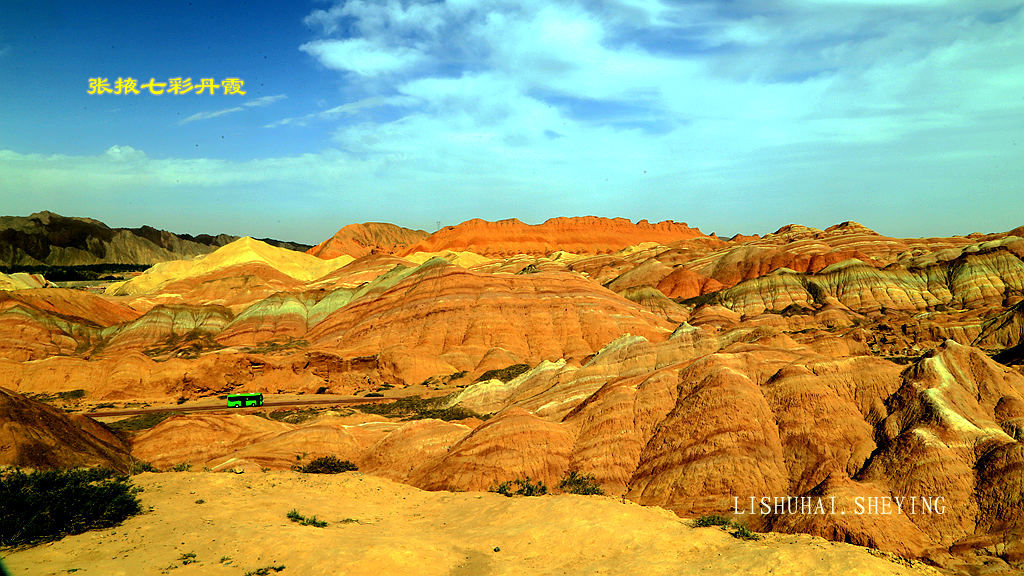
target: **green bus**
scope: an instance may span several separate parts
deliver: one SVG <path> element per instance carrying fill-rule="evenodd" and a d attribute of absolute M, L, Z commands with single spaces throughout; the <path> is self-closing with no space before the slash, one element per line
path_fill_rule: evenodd
<path fill-rule="evenodd" d="M 227 407 L 234 407 L 263 406 L 263 393 L 242 393 L 240 394 L 231 394 L 227 396 Z"/>

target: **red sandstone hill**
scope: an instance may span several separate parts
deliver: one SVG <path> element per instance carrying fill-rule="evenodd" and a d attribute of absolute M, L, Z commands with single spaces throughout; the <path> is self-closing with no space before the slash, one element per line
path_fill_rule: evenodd
<path fill-rule="evenodd" d="M 402 250 L 426 238 L 428 234 L 421 230 L 412 230 L 387 223 L 369 222 L 360 224 L 351 224 L 342 228 L 333 236 L 307 251 L 307 253 L 325 259 L 329 259 L 346 254 L 357 258 L 371 254 L 385 253 L 392 254 Z"/>
<path fill-rule="evenodd" d="M 519 254 L 545 255 L 559 250 L 584 254 L 608 253 L 646 242 L 663 244 L 705 236 L 699 230 L 684 223 L 665 221 L 652 224 L 645 220 L 634 223 L 627 219 L 587 216 L 550 219 L 539 225 L 529 225 L 517 219 L 510 219 L 493 222 L 475 219 L 441 229 L 408 249 L 403 253 L 451 251 L 470 251 L 489 256 L 508 256 Z"/>
<path fill-rule="evenodd" d="M 130 458 L 126 448 L 122 442 L 108 430 L 91 419 L 81 415 L 69 414 L 0 386 L 0 466 L 11 465 L 45 469 L 52 468 L 86 466 L 102 466 L 123 470 L 128 469 Z"/>

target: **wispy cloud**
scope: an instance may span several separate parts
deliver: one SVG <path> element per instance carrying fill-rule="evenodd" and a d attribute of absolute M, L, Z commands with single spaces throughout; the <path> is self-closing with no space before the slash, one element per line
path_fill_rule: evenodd
<path fill-rule="evenodd" d="M 332 69 L 353 72 L 359 76 L 370 77 L 399 72 L 415 65 L 423 56 L 413 48 L 402 46 L 386 46 L 362 38 L 341 40 L 321 40 L 303 44 L 299 49 L 314 56 L 325 66 Z"/>
<path fill-rule="evenodd" d="M 302 116 L 285 118 L 265 125 L 268 128 L 287 125 L 305 126 L 312 121 L 327 121 L 354 115 L 361 111 L 381 106 L 387 104 L 389 99 L 381 97 L 373 97 L 336 106 L 329 109 L 307 114 Z"/>
<path fill-rule="evenodd" d="M 276 102 L 288 98 L 283 94 L 278 95 L 267 96 L 248 101 L 240 105 L 215 111 L 201 112 L 192 115 L 178 122 L 178 126 L 201 120 L 205 120 L 243 111 L 250 108 L 261 107 L 267 106 Z"/>

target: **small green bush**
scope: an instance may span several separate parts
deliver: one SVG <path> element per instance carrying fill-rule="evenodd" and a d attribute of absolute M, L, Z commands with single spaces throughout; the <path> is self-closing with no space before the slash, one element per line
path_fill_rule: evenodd
<path fill-rule="evenodd" d="M 718 304 L 721 293 L 720 292 L 713 292 L 686 299 L 677 299 L 676 302 L 685 306 L 690 306 L 694 308 L 709 304 Z"/>
<path fill-rule="evenodd" d="M 180 463 L 173 466 L 172 470 L 176 472 L 183 472 L 188 471 L 192 468 L 190 463 Z"/>
<path fill-rule="evenodd" d="M 694 523 L 694 527 L 727 526 L 731 524 L 729 519 L 720 515 L 705 515 L 698 518 Z"/>
<path fill-rule="evenodd" d="M 104 468 L 55 470 L 26 472 L 17 467 L 0 471 L 0 547 L 18 546 L 59 539 L 66 535 L 115 526 L 141 511 L 136 495 L 140 490 L 133 486 L 128 477 Z"/>
<path fill-rule="evenodd" d="M 325 521 L 321 521 L 316 518 L 316 516 L 308 517 L 302 516 L 296 509 L 292 509 L 287 515 L 287 518 L 304 526 L 312 526 L 322 528 L 329 524 Z"/>
<path fill-rule="evenodd" d="M 346 460 L 341 460 L 334 456 L 330 455 L 316 458 L 306 465 L 297 465 L 293 467 L 294 470 L 305 473 L 332 474 L 358 470 L 358 467 L 350 461 Z"/>
<path fill-rule="evenodd" d="M 378 414 L 390 417 L 399 417 L 405 420 L 428 419 L 436 419 L 448 421 L 472 418 L 484 418 L 480 415 L 459 405 L 444 407 L 452 396 L 448 396 L 425 399 L 418 396 L 410 396 L 399 398 L 392 402 L 357 405 L 352 407 L 366 413 Z"/>
<path fill-rule="evenodd" d="M 495 369 L 487 371 L 480 375 L 476 381 L 479 382 L 493 379 L 497 379 L 503 382 L 507 382 L 530 370 L 529 364 L 515 364 L 501 369 Z"/>
<path fill-rule="evenodd" d="M 506 481 L 493 485 L 490 489 L 491 492 L 495 492 L 509 497 L 516 496 L 538 496 L 547 494 L 548 490 L 545 484 L 541 481 L 533 482 L 529 476 L 510 481 Z"/>
<path fill-rule="evenodd" d="M 751 541 L 756 540 L 760 540 L 762 536 L 751 530 L 744 524 L 733 524 L 735 530 L 731 532 L 731 535 L 739 539 Z"/>
<path fill-rule="evenodd" d="M 730 533 L 733 537 L 743 540 L 753 541 L 762 539 L 759 534 L 751 530 L 746 524 L 734 522 L 723 516 L 719 515 L 705 515 L 698 518 L 694 523 L 694 527 L 698 528 L 703 527 L 719 526 L 726 530 L 733 529 Z"/>
<path fill-rule="evenodd" d="M 573 470 L 567 473 L 561 480 L 558 487 L 562 492 L 583 495 L 604 495 L 604 491 L 601 485 L 592 474 L 581 474 L 577 471 Z"/>
<path fill-rule="evenodd" d="M 284 564 L 279 566 L 268 566 L 245 572 L 244 576 L 268 576 L 271 571 L 279 572 L 285 569 Z"/>
<path fill-rule="evenodd" d="M 44 393 L 30 395 L 31 398 L 40 402 L 51 403 L 57 400 L 76 403 L 87 395 L 84 389 L 77 389 L 75 390 L 60 392 L 53 394 L 42 394 Z"/>
<path fill-rule="evenodd" d="M 148 462 L 144 461 L 134 461 L 131 465 L 129 469 L 129 474 L 134 475 L 139 474 L 145 472 L 151 472 L 156 473 L 160 471 Z"/>
<path fill-rule="evenodd" d="M 311 409 L 284 410 L 276 410 L 269 413 L 270 419 L 293 424 L 298 424 L 317 417 L 323 411 L 318 409 L 313 408 Z"/>
<path fill-rule="evenodd" d="M 108 428 L 124 437 L 140 431 L 152 428 L 164 420 L 172 416 L 182 414 L 182 412 L 166 411 L 161 411 L 149 413 L 141 414 L 106 424 Z"/>

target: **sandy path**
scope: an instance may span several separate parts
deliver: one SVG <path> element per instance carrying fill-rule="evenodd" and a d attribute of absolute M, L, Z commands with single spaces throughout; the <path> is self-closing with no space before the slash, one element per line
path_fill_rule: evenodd
<path fill-rule="evenodd" d="M 13 575 L 67 575 L 220 574 L 242 576 L 245 572 L 266 566 L 285 565 L 281 576 L 421 574 L 425 575 L 572 574 L 819 574 L 868 575 L 937 574 L 928 567 L 912 569 L 872 555 L 865 549 L 802 535 L 770 535 L 758 542 L 742 542 L 715 528 L 694 529 L 668 511 L 607 498 L 566 495 L 510 499 L 497 494 L 428 492 L 359 473 L 325 476 L 283 472 L 246 474 L 185 472 L 136 475 L 144 507 L 153 509 L 112 529 L 86 533 L 10 554 L 5 560 Z M 298 525 L 285 518 L 292 508 L 330 522 L 327 528 Z M 197 561 L 183 566 L 181 556 L 193 552 Z"/>

